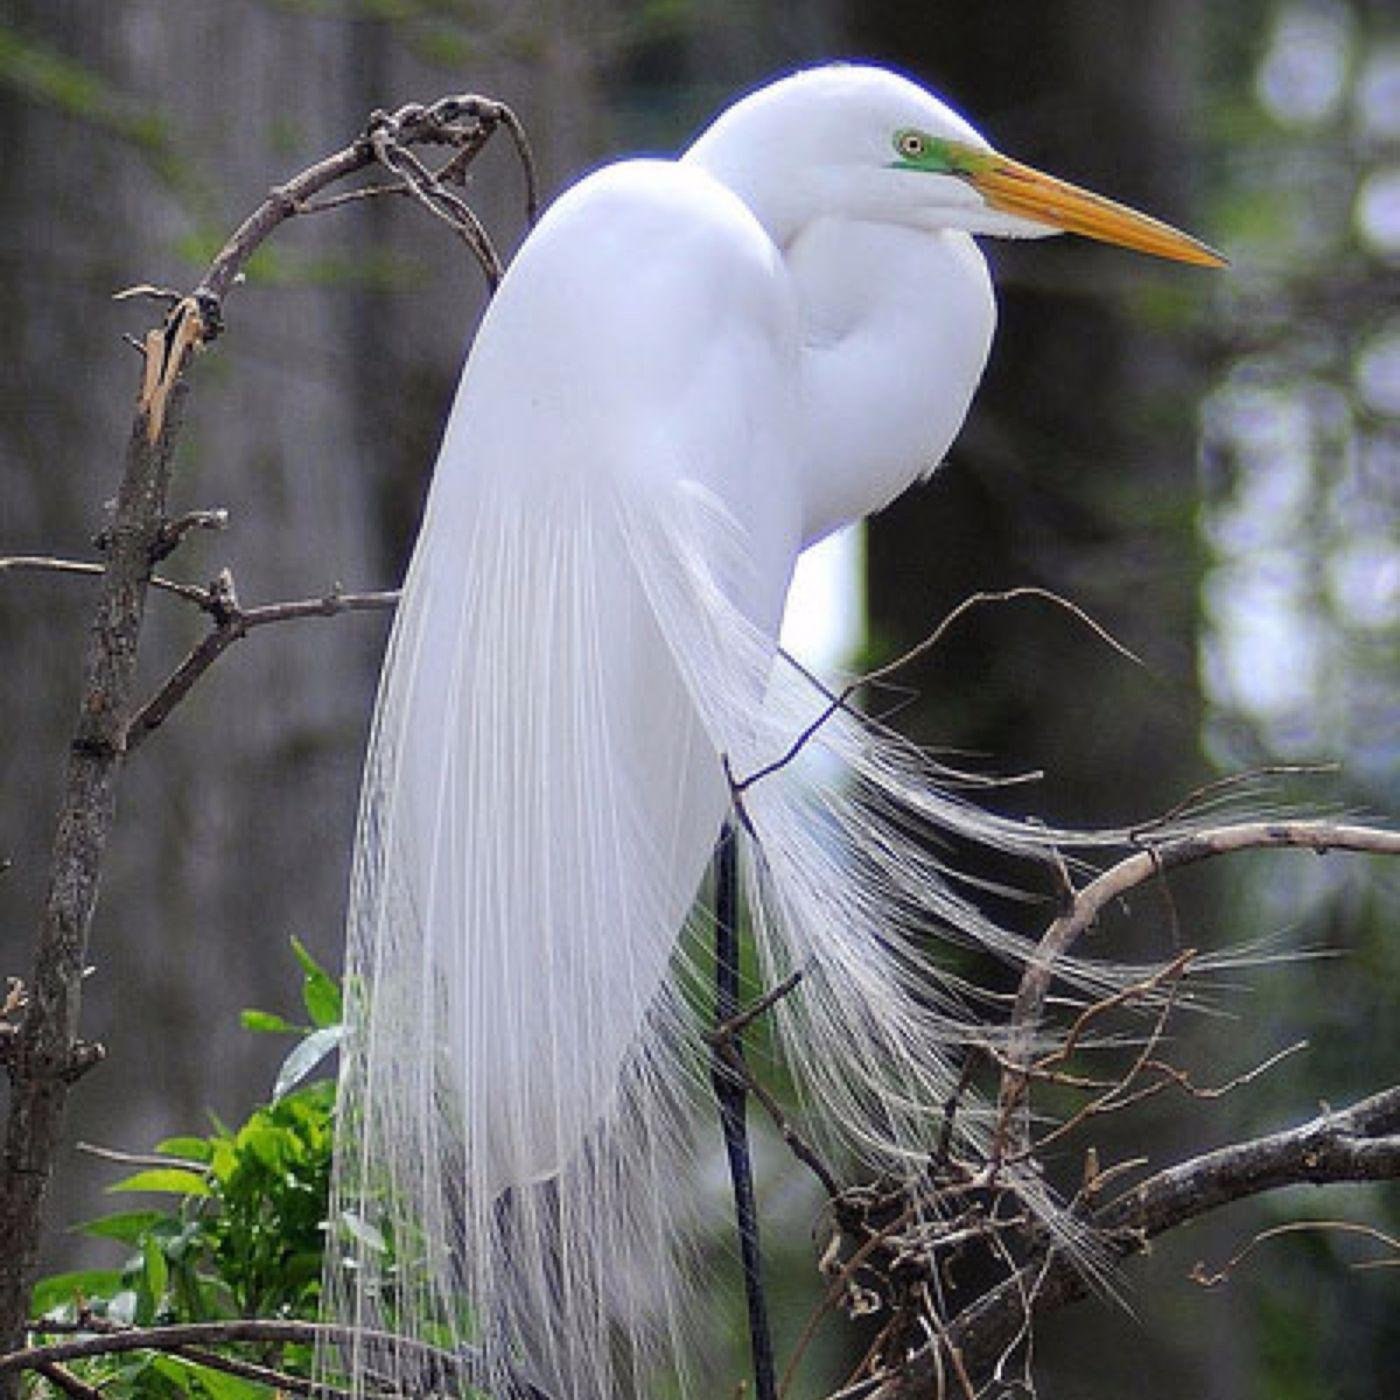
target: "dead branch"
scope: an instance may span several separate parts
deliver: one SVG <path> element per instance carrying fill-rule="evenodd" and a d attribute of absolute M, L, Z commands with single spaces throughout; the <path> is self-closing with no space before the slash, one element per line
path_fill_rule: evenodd
<path fill-rule="evenodd" d="M 1325 854 L 1334 850 L 1400 856 L 1400 830 L 1323 820 L 1280 820 L 1227 823 L 1145 843 L 1145 848 L 1120 861 L 1069 898 L 1067 907 L 1048 927 L 1025 966 L 1013 1009 L 999 1100 L 999 1120 L 1007 1125 L 1009 1152 L 1023 1150 L 1028 1136 L 1027 1073 L 1047 994 L 1060 963 L 1112 902 L 1172 870 L 1241 850 L 1300 848 Z"/>
<path fill-rule="evenodd" d="M 1222 1206 L 1289 1186 L 1400 1180 L 1400 1085 L 1337 1112 L 1328 1111 L 1298 1127 L 1208 1152 L 1151 1176 L 1096 1211 L 1090 1219 L 1105 1248 L 1120 1259 L 1142 1252 L 1151 1239 Z M 1030 1319 L 1089 1296 L 1093 1286 L 1071 1259 L 1054 1250 L 1029 1264 L 949 1322 L 937 1337 L 900 1365 L 896 1372 L 842 1393 L 845 1400 L 924 1400 L 935 1394 L 941 1364 L 955 1354 L 975 1382 L 988 1378 Z"/>
<path fill-rule="evenodd" d="M 104 563 L 73 560 L 47 556 L 0 556 L 0 572 L 47 572 L 100 578 L 108 571 Z M 153 574 L 147 581 L 149 587 L 183 598 L 201 607 L 207 607 L 207 591 L 194 585 L 187 584 Z"/>
<path fill-rule="evenodd" d="M 317 1323 L 268 1319 L 238 1319 L 129 1328 L 90 1316 L 70 1323 L 37 1320 L 27 1329 L 36 1335 L 76 1333 L 61 1341 L 21 1348 L 0 1357 L 0 1375 L 17 1376 L 30 1369 L 44 1373 L 59 1363 L 141 1351 L 158 1351 L 297 1394 L 333 1396 L 340 1393 L 269 1367 L 210 1351 L 209 1347 L 237 1343 L 332 1345 L 352 1343 L 373 1353 L 378 1350 L 414 1357 L 425 1385 L 467 1388 L 475 1375 L 474 1357 L 449 1352 L 399 1336 Z"/>
<path fill-rule="evenodd" d="M 61 1392 L 77 1400 L 104 1400 L 103 1391 L 83 1381 L 66 1368 L 54 1362 L 45 1362 L 35 1366 L 35 1371 Z"/>
<path fill-rule="evenodd" d="M 705 1033 L 706 1039 L 715 1044 L 732 1041 L 776 1004 L 796 989 L 803 977 L 803 973 L 801 969 L 791 973 L 775 986 L 741 1009 L 732 1017 Z"/>
<path fill-rule="evenodd" d="M 937 647 L 956 622 L 978 607 L 1036 598 L 1050 602 L 1066 611 L 1122 656 L 1140 666 L 1142 661 L 1078 605 L 1050 590 L 1031 584 L 1000 591 L 975 593 L 965 598 L 947 613 L 930 634 L 894 659 L 851 680 L 838 691 L 829 690 L 785 652 L 784 659 L 815 684 L 827 696 L 827 703 L 819 713 L 797 736 L 779 757 L 743 777 L 730 777 L 733 794 L 740 797 L 752 785 L 790 765 L 839 711 L 850 709 L 854 696 L 864 688 L 884 681 Z"/>
<path fill-rule="evenodd" d="M 246 609 L 238 604 L 231 576 L 226 573 L 209 588 L 204 607 L 216 618 L 213 629 L 193 648 L 160 687 L 133 715 L 125 735 L 126 753 L 131 753 L 166 720 L 213 663 L 235 642 L 262 626 L 319 617 L 326 618 L 349 612 L 392 610 L 397 604 L 399 593 L 391 590 L 362 593 L 346 593 L 334 588 L 322 597 L 277 603 Z"/>
<path fill-rule="evenodd" d="M 1093 1016 L 1134 999 L 1142 999 L 1165 985 L 1167 990 L 1159 1005 L 1147 1039 L 1124 1074 L 1105 1089 L 1031 1144 L 1022 1147 L 1012 1159 L 1027 1158 L 1071 1134 L 1091 1118 L 1119 1110 L 1165 1088 L 1173 1080 L 1161 1077 L 1146 1089 L 1134 1092 L 1134 1086 L 1151 1063 L 1166 1028 L 1181 982 L 1197 955 L 1195 950 L 1186 950 L 1151 976 L 1122 993 L 1115 993 L 1086 1010 L 1070 1028 L 1061 1045 L 1037 1063 L 1037 1070 L 1050 1069 L 1071 1056 L 1085 1034 Z M 999 1135 L 1005 1120 L 1003 1116 L 999 1121 Z"/>
<path fill-rule="evenodd" d="M 446 178 L 460 184 L 464 165 L 496 129 L 504 129 L 520 154 L 533 210 L 535 173 L 519 123 L 505 106 L 486 99 L 465 95 L 374 115 L 364 134 L 271 192 L 228 239 L 193 292 L 182 294 L 151 287 L 139 291 L 171 305 L 164 323 L 142 338 L 142 376 L 113 515 L 105 539 L 97 605 L 85 655 L 80 709 L 69 757 L 25 1013 L 3 1059 L 11 1084 L 0 1171 L 0 1236 L 10 1245 L 0 1256 L 0 1349 L 20 1346 L 68 1090 L 76 1070 L 94 1061 L 77 1039 L 81 988 L 104 854 L 114 820 L 118 777 L 133 733 L 147 733 L 213 659 L 195 662 L 133 730 L 137 655 L 153 564 L 169 541 L 167 503 L 174 446 L 180 430 L 188 364 L 222 329 L 224 300 L 254 252 L 275 229 L 336 182 L 375 165 L 389 164 L 404 178 L 417 178 L 434 213 L 462 227 L 489 278 L 498 275 L 500 263 L 484 234 L 471 230 L 460 200 L 442 187 Z M 251 626 L 299 615 L 326 615 L 355 605 L 321 599 L 314 606 L 288 604 Z M 455 151 L 441 172 L 402 157 L 414 145 L 442 145 Z M 15 1400 L 19 1374 L 11 1368 L 0 1373 L 0 1400 Z M 60 567 L 57 572 L 89 573 L 89 569 Z"/>
<path fill-rule="evenodd" d="M 124 730 L 136 676 L 136 658 L 154 544 L 163 519 L 174 441 L 179 428 L 184 390 L 178 379 L 169 384 L 160 414 L 160 432 L 150 436 L 153 407 L 143 394 L 129 440 L 85 662 L 80 712 L 71 749 L 50 868 L 49 884 L 28 987 L 29 1002 L 6 1065 L 12 1085 L 0 1173 L 0 1234 L 10 1246 L 0 1257 L 0 1348 L 22 1342 L 29 1289 L 36 1264 L 47 1188 L 58 1144 L 78 1034 L 78 1018 L 89 931 L 104 852 L 113 821 Z M 13 1400 L 16 1382 L 0 1382 L 0 1396 Z"/>
<path fill-rule="evenodd" d="M 206 1177 L 212 1170 L 208 1163 L 161 1153 L 129 1153 L 95 1144 L 80 1141 L 75 1144 L 75 1150 L 90 1156 L 124 1165 L 144 1168 L 181 1170 Z"/>
<path fill-rule="evenodd" d="M 225 509 L 220 509 L 190 511 L 162 525 L 157 542 L 153 562 L 157 562 L 167 557 L 177 549 L 185 536 L 193 530 L 220 531 L 227 529 L 229 522 L 229 512 Z"/>
<path fill-rule="evenodd" d="M 1215 1289 L 1229 1280 L 1242 1262 L 1260 1246 L 1269 1241 L 1286 1235 L 1302 1233 L 1334 1233 L 1355 1235 L 1382 1246 L 1389 1252 L 1390 1257 L 1355 1266 L 1359 1268 L 1400 1264 L 1400 1238 L 1366 1224 L 1342 1220 L 1309 1220 L 1287 1222 L 1258 1232 L 1216 1270 L 1209 1270 L 1199 1261 L 1189 1273 L 1191 1280 L 1206 1289 Z"/>
<path fill-rule="evenodd" d="M 299 215 L 324 189 L 381 161 L 380 151 L 417 145 L 471 145 L 473 152 L 480 150 L 491 133 L 500 128 L 510 137 L 519 156 L 526 181 L 527 217 L 533 218 L 537 200 L 534 162 L 519 119 L 505 105 L 473 94 L 440 99 L 430 105 L 410 104 L 391 114 L 375 112 L 365 132 L 350 145 L 308 168 L 283 186 L 276 187 L 233 234 L 215 258 L 195 294 L 221 304 L 253 253 L 283 221 Z"/>

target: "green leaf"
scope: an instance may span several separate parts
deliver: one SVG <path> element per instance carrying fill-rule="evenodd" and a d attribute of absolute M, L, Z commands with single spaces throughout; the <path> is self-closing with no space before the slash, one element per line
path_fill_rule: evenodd
<path fill-rule="evenodd" d="M 194 1136 L 176 1136 L 162 1140 L 154 1149 L 159 1154 L 205 1163 L 211 1162 L 214 1149 L 207 1139 Z"/>
<path fill-rule="evenodd" d="M 107 1188 L 109 1192 L 148 1192 L 188 1196 L 206 1196 L 210 1194 L 210 1186 L 204 1175 L 185 1169 L 172 1167 L 143 1170 L 116 1183 Z"/>
<path fill-rule="evenodd" d="M 301 1041 L 286 1058 L 279 1070 L 273 1092 L 274 1103 L 282 1098 L 313 1071 L 342 1041 L 343 1029 L 339 1024 L 325 1025 Z"/>
<path fill-rule="evenodd" d="M 268 1126 L 258 1118 L 254 1118 L 237 1134 L 236 1145 L 239 1151 L 250 1156 L 263 1165 L 274 1171 L 280 1170 L 283 1158 L 283 1141 L 285 1134 L 277 1128 Z"/>
<path fill-rule="evenodd" d="M 172 1218 L 164 1212 L 151 1210 L 115 1213 L 70 1227 L 73 1232 L 99 1238 L 108 1238 L 133 1246 L 162 1223 L 173 1223 Z"/>
<path fill-rule="evenodd" d="M 299 939 L 293 937 L 291 941 L 294 952 L 305 973 L 302 991 L 303 1001 L 313 1024 L 320 1028 L 337 1025 L 343 1018 L 343 1007 L 340 986 L 316 961 Z"/>
<path fill-rule="evenodd" d="M 266 1400 L 269 1393 L 267 1388 L 259 1384 L 223 1373 L 208 1367 L 199 1367 L 196 1372 L 199 1385 L 210 1400 Z"/>
<path fill-rule="evenodd" d="M 153 1294 L 158 1299 L 164 1295 L 168 1288 L 169 1272 L 166 1258 L 158 1240 L 148 1236 L 144 1243 L 143 1250 L 145 1274 Z"/>
<path fill-rule="evenodd" d="M 84 1303 L 110 1298 L 122 1288 L 122 1273 L 116 1270 L 85 1270 L 54 1275 L 41 1280 L 35 1285 L 31 1306 L 36 1313 L 43 1315 L 72 1304 L 80 1300 Z"/>
<path fill-rule="evenodd" d="M 211 1172 L 215 1180 L 221 1183 L 226 1183 L 238 1166 L 238 1158 L 231 1135 L 222 1138 L 214 1144 L 210 1162 Z"/>
<path fill-rule="evenodd" d="M 241 1014 L 241 1023 L 244 1029 L 259 1033 L 301 1033 L 305 1028 L 294 1024 L 277 1014 L 254 1009 L 245 1009 Z"/>
<path fill-rule="evenodd" d="M 205 1397 L 209 1400 L 266 1400 L 269 1392 L 266 1387 L 258 1383 L 227 1375 L 211 1368 L 170 1356 L 159 1356 L 152 1362 L 152 1370 L 175 1387 L 176 1393 L 184 1397 Z"/>
<path fill-rule="evenodd" d="M 137 1317 L 143 1323 L 154 1322 L 161 1310 L 168 1287 L 169 1273 L 167 1262 L 159 1243 L 151 1237 L 147 1237 L 142 1248 L 142 1267 L 138 1278 L 137 1299 Z"/>

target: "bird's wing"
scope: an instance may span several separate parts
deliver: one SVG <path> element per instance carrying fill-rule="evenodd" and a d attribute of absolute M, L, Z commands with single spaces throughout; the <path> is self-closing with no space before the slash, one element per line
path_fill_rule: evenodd
<path fill-rule="evenodd" d="M 567 1240 L 604 1234 L 626 1191 L 596 1140 L 618 1112 L 619 1079 L 645 1080 L 647 1018 L 659 1016 L 666 969 L 728 801 L 712 720 L 696 700 L 726 642 L 714 616 L 741 616 L 758 637 L 775 632 L 801 528 L 790 459 L 795 324 L 777 253 L 738 201 L 700 171 L 641 161 L 602 172 L 564 196 L 526 243 L 483 321 L 451 415 L 385 666 L 364 787 L 350 921 L 351 1030 L 344 1054 L 339 1203 L 349 1213 L 353 1320 L 442 1335 L 470 1296 L 479 1338 L 505 1333 L 494 1354 L 521 1353 L 511 1317 L 557 1313 L 558 1355 L 534 1341 L 529 1365 L 569 1395 L 617 1394 L 604 1357 L 569 1350 L 568 1331 L 598 1338 L 606 1284 Z M 459 1247 L 423 1270 L 422 1297 L 408 1296 L 401 1267 L 393 1317 L 383 1310 L 375 1241 L 389 1233 L 397 1242 L 455 1240 Z M 529 1238 L 553 1237 L 571 1258 L 551 1258 Z M 625 1199 L 625 1212 L 645 1214 L 652 1203 Z"/>

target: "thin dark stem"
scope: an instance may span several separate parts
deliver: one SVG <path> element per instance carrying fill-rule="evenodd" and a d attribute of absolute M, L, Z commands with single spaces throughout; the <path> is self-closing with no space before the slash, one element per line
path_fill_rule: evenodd
<path fill-rule="evenodd" d="M 217 617 L 215 628 L 201 639 L 149 700 L 133 715 L 125 734 L 125 750 L 129 755 L 154 732 L 183 700 L 198 680 L 229 647 L 253 630 L 271 624 L 320 617 L 332 617 L 347 612 L 392 610 L 399 600 L 397 591 L 346 594 L 335 589 L 322 597 L 285 602 L 244 609 L 231 594 L 231 581 L 228 593 L 221 596 L 210 589 L 203 606 Z"/>
<path fill-rule="evenodd" d="M 727 1033 L 715 1039 L 712 1074 L 732 1184 L 748 1311 L 756 1400 L 776 1400 L 776 1369 L 763 1285 L 758 1220 L 746 1123 L 746 1091 L 740 1011 L 740 969 L 737 835 L 732 825 L 726 825 L 715 852 L 715 1025 Z"/>
<path fill-rule="evenodd" d="M 159 1351 L 211 1367 L 293 1390 L 302 1385 L 301 1380 L 251 1363 L 207 1353 L 208 1346 L 234 1343 L 317 1344 L 337 1345 L 351 1341 L 371 1351 L 412 1357 L 418 1365 L 420 1382 L 434 1394 L 461 1393 L 477 1385 L 478 1357 L 469 1349 L 454 1353 L 392 1334 L 289 1319 L 235 1319 L 143 1327 L 118 1327 L 96 1318 L 82 1318 L 78 1324 L 35 1323 L 32 1329 L 36 1335 L 74 1333 L 57 1341 L 23 1348 L 0 1356 L 0 1374 L 18 1377 L 23 1371 L 38 1370 L 71 1360 L 83 1360 L 138 1351 Z M 321 1385 L 313 1393 L 330 1397 L 342 1392 Z M 525 1388 L 524 1400 L 540 1400 L 538 1392 Z"/>

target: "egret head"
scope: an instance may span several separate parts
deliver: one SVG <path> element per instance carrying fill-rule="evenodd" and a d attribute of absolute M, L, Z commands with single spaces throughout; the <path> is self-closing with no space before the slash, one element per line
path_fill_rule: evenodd
<path fill-rule="evenodd" d="M 1069 231 L 1167 258 L 1215 267 L 1225 260 L 1203 244 L 1161 222 L 999 154 L 965 119 L 920 86 L 887 70 L 858 65 L 833 65 L 804 71 L 765 88 L 727 110 L 692 146 L 685 159 L 703 165 L 741 195 L 781 243 L 815 217 L 838 215 L 1006 237 L 1038 237 Z"/>

